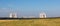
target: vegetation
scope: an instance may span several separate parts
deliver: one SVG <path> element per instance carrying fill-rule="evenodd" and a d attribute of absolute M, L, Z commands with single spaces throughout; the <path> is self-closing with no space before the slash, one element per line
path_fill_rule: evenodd
<path fill-rule="evenodd" d="M 15 20 L 0 20 L 0 26 L 60 26 L 60 18 L 56 18 L 58 19 L 27 19 L 17 20 L 19 19 Z"/>

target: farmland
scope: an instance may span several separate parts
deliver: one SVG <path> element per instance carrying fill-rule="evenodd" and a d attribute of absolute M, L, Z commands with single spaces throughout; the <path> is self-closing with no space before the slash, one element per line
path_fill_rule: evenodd
<path fill-rule="evenodd" d="M 60 26 L 60 18 L 55 18 L 57 19 L 25 19 L 17 20 L 19 19 L 11 20 L 0 20 L 0 26 Z"/>

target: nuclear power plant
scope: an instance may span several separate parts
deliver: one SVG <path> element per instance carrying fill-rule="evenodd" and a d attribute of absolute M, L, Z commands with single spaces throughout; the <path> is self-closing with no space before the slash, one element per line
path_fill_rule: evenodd
<path fill-rule="evenodd" d="M 46 13 L 42 12 L 39 14 L 39 18 L 46 18 Z M 15 13 L 10 13 L 9 17 L 12 18 L 17 18 L 17 14 Z M 31 16 L 27 17 L 28 16 L 23 16 L 23 18 L 35 18 L 35 16 Z"/>
<path fill-rule="evenodd" d="M 16 12 L 11 9 L 11 11 L 9 15 L 10 18 L 17 18 L 17 14 L 15 13 Z M 46 13 L 45 12 L 41 12 L 40 14 L 39 12 L 39 18 L 46 18 Z M 31 16 L 27 17 L 28 16 L 24 16 L 21 18 L 37 18 L 35 16 Z"/>

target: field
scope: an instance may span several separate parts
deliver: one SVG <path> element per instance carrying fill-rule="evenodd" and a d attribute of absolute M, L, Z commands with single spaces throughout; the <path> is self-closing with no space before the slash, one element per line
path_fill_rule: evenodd
<path fill-rule="evenodd" d="M 60 26 L 60 18 L 55 18 L 57 19 L 27 19 L 17 20 L 19 19 L 13 20 L 0 20 L 0 26 Z"/>

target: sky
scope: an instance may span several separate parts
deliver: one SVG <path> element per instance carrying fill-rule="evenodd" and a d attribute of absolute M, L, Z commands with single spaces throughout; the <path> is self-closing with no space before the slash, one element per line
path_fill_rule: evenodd
<path fill-rule="evenodd" d="M 0 17 L 8 17 L 10 13 L 15 13 L 19 16 L 17 17 L 28 16 L 32 16 L 39 17 L 39 15 L 42 11 L 46 13 L 47 17 L 57 17 L 58 16 L 59 18 L 60 14 L 60 0 L 0 0 Z"/>

